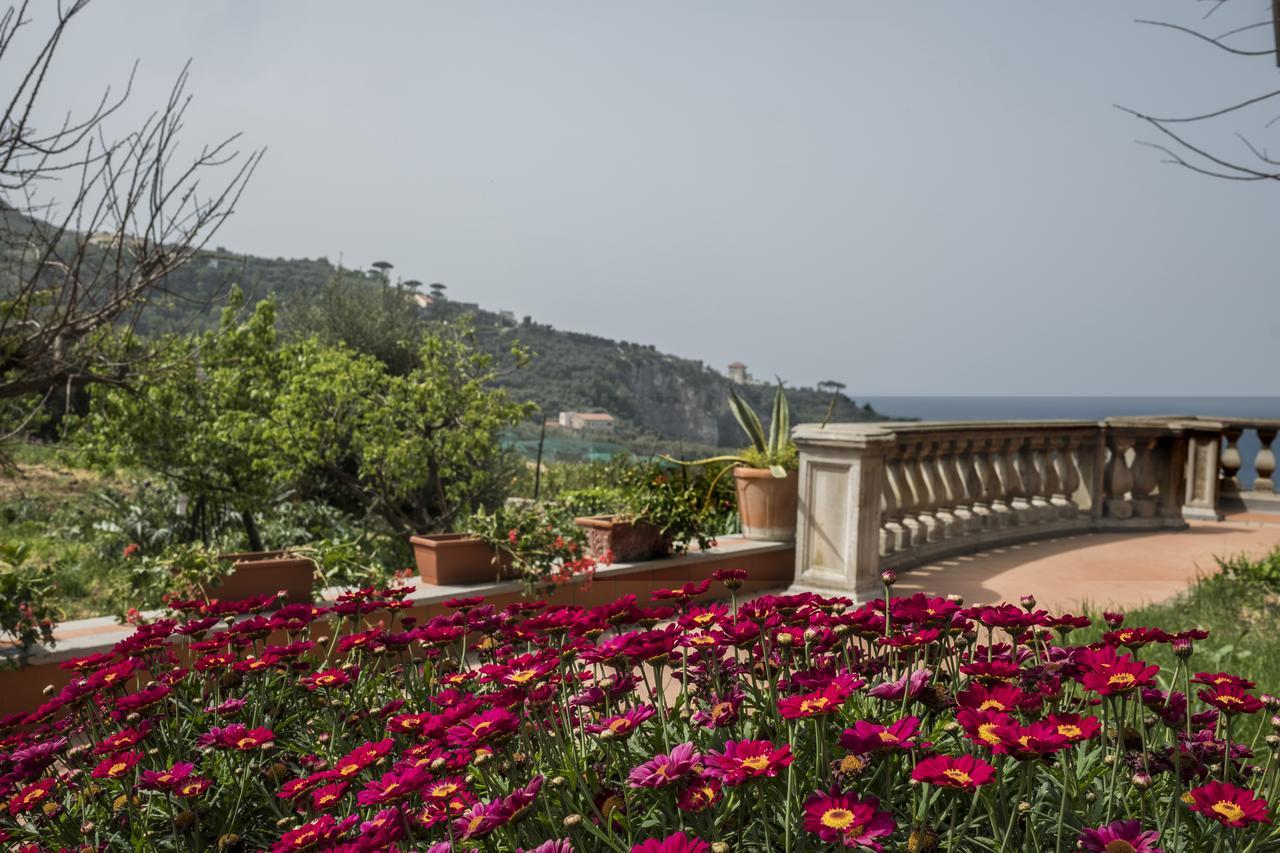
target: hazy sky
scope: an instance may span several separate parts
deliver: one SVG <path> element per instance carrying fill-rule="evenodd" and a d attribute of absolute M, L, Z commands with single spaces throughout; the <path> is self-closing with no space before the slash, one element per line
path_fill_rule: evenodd
<path fill-rule="evenodd" d="M 406 278 L 446 282 L 453 297 L 723 365 L 741 359 L 757 374 L 806 383 L 834 377 L 853 394 L 1276 394 L 1280 290 L 1276 282 L 1280 185 L 1218 182 L 1170 166 L 1134 140 L 1156 136 L 1111 105 L 1121 102 L 1159 114 L 1191 114 L 1271 90 L 1279 77 L 1272 58 L 1232 58 L 1177 34 L 1132 23 L 1147 16 L 1196 23 L 1207 5 L 1193 0 L 879 0 L 781 0 L 353 2 L 333 0 L 96 0 L 69 36 L 45 102 L 61 109 L 85 105 L 142 59 L 129 120 L 159 103 L 185 59 L 193 59 L 188 146 L 235 131 L 269 153 L 217 244 L 262 256 L 325 257 L 359 267 L 385 258 Z M 1226 127 L 1257 131 L 1280 107 Z M 1242 20 L 1224 17 L 1209 26 L 1224 31 Z"/>

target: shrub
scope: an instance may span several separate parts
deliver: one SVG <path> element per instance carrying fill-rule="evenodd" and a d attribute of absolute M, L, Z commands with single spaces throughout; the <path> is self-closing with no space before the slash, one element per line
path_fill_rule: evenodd
<path fill-rule="evenodd" d="M 53 588 L 51 574 L 48 569 L 27 563 L 29 549 L 26 545 L 0 543 L 0 631 L 12 641 L 22 653 L 38 642 L 53 645 L 53 630 L 59 615 L 51 600 Z"/>
<path fill-rule="evenodd" d="M 176 601 L 173 617 L 141 628 L 108 654 L 68 661 L 73 682 L 33 713 L 3 721 L 4 837 L 9 844 L 128 849 L 412 850 L 707 851 L 717 841 L 737 851 L 822 849 L 1010 851 L 1277 851 L 1280 837 L 1268 824 L 1277 783 L 1270 742 L 1243 742 L 1238 723 L 1280 705 L 1236 675 L 1198 670 L 1196 646 L 1205 632 L 1169 633 L 1110 614 L 1101 642 L 1086 647 L 1067 640 L 1090 620 L 1016 605 L 974 606 L 921 594 L 863 604 L 808 594 L 762 597 L 737 606 L 701 602 L 710 580 L 653 593 L 658 605 L 641 606 L 633 595 L 590 609 L 521 602 L 499 610 L 477 598 L 449 601 L 450 612 L 422 622 L 404 617 L 403 590 L 352 592 L 330 607 L 291 606 L 264 614 L 269 599 L 215 606 Z M 1170 646 L 1178 662 L 1166 673 L 1141 657 L 1153 646 Z M 721 571 L 716 574 L 733 599 L 745 572 Z"/>

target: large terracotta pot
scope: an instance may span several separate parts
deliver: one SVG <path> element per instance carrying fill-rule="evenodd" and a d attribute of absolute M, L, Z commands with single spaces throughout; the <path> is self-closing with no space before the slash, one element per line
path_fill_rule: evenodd
<path fill-rule="evenodd" d="M 739 515 L 743 534 L 746 539 L 772 541 L 793 541 L 796 533 L 798 502 L 798 472 L 792 471 L 782 478 L 775 477 L 769 469 L 736 467 L 734 473 Z"/>
<path fill-rule="evenodd" d="M 588 550 L 593 558 L 600 559 L 608 553 L 613 562 L 641 562 L 665 556 L 670 548 L 670 539 L 664 536 L 658 527 L 646 521 L 623 521 L 612 515 L 575 518 L 575 523 L 586 531 Z"/>
<path fill-rule="evenodd" d="M 207 590 L 207 596 L 225 601 L 236 601 L 283 590 L 285 603 L 313 603 L 315 564 L 310 558 L 292 556 L 288 551 L 269 551 L 222 554 L 221 558 L 234 563 L 232 572 L 219 583 Z"/>
<path fill-rule="evenodd" d="M 411 536 L 410 541 L 421 579 L 426 583 L 436 585 L 464 585 L 491 582 L 508 574 L 510 560 L 507 554 L 496 555 L 494 548 L 477 537 L 460 533 Z"/>

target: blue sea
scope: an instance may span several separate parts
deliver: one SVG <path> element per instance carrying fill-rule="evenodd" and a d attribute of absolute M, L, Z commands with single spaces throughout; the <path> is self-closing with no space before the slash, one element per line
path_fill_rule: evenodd
<path fill-rule="evenodd" d="M 922 420 L 1024 420 L 1069 419 L 1101 420 L 1107 417 L 1139 415 L 1191 415 L 1233 418 L 1280 418 L 1280 397 L 1151 396 L 1147 397 L 1115 396 L 995 396 L 876 396 L 856 399 L 858 403 L 869 403 L 879 413 L 895 418 L 912 418 Z M 1254 477 L 1253 461 L 1260 444 L 1255 433 L 1247 430 L 1238 443 L 1243 461 L 1240 477 L 1247 487 Z"/>

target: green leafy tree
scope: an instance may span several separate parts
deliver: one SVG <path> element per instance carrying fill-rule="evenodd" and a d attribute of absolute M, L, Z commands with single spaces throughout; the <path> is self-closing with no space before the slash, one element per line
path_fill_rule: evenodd
<path fill-rule="evenodd" d="M 256 432 L 252 454 L 258 467 L 280 483 L 294 484 L 305 493 L 314 493 L 343 508 L 378 516 L 395 531 L 414 532 L 445 529 L 476 508 L 494 505 L 505 496 L 514 478 L 512 455 L 500 447 L 499 432 L 531 414 L 532 404 L 518 402 L 493 384 L 506 370 L 494 357 L 474 350 L 469 327 L 464 325 L 434 328 L 422 337 L 417 353 L 418 365 L 404 375 L 396 375 L 381 359 L 340 346 L 328 346 L 313 338 L 285 347 L 280 356 L 281 382 L 268 417 Z M 516 366 L 524 362 L 524 353 L 515 349 Z"/>
<path fill-rule="evenodd" d="M 188 499 L 192 538 L 210 539 L 210 520 L 222 517 L 228 507 L 240 517 L 250 549 L 264 550 L 255 517 L 272 501 L 276 486 L 255 454 L 259 448 L 252 439 L 270 413 L 280 373 L 273 302 L 263 301 L 245 319 L 242 296 L 235 292 L 218 329 L 186 338 L 171 348 L 180 356 L 147 372 L 132 388 L 103 388 L 93 397 L 90 412 L 78 434 L 89 460 L 101 467 L 131 467 L 145 469 L 173 483 Z"/>

